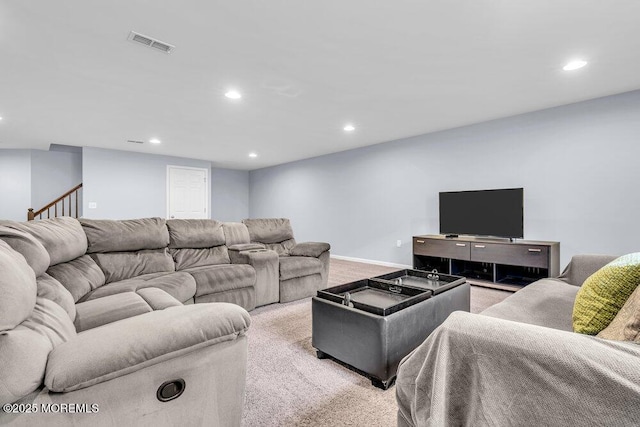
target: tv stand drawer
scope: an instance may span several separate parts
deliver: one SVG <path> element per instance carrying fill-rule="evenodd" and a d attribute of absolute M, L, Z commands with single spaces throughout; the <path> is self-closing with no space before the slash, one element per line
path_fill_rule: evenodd
<path fill-rule="evenodd" d="M 496 243 L 474 242 L 470 244 L 471 256 L 472 261 L 497 263 L 518 266 L 549 268 L 549 247 L 540 245 L 506 244 Z"/>
<path fill-rule="evenodd" d="M 471 243 L 467 241 L 445 240 L 414 237 L 413 242 L 413 250 L 414 254 L 419 255 L 436 257 L 451 258 L 461 260 L 470 260 L 470 247 Z"/>

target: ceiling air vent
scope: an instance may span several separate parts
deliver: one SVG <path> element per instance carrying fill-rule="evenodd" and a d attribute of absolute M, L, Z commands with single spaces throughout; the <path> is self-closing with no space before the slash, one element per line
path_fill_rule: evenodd
<path fill-rule="evenodd" d="M 145 45 L 145 46 L 159 50 L 165 53 L 169 53 L 173 50 L 175 46 L 169 44 L 147 36 L 131 31 L 129 35 L 128 40 Z"/>
<path fill-rule="evenodd" d="M 144 142 L 143 141 L 133 140 L 127 140 L 127 142 L 137 144 L 144 144 Z"/>

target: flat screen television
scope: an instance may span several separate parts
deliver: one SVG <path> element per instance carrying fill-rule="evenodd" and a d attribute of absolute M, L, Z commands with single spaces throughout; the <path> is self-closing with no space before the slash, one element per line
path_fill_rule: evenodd
<path fill-rule="evenodd" d="M 459 234 L 510 238 L 523 238 L 523 217 L 524 207 L 523 188 L 512 188 L 474 191 L 441 192 L 439 193 L 440 234 L 455 235 Z"/>

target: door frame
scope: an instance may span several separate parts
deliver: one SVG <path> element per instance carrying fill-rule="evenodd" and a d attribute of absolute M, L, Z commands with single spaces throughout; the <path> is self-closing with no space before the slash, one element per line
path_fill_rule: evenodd
<path fill-rule="evenodd" d="M 206 218 L 211 219 L 211 195 L 210 168 L 191 167 L 187 166 L 175 165 L 167 165 L 166 168 L 166 219 L 170 219 L 170 169 L 185 169 L 192 170 L 205 171 L 206 183 L 205 201 L 205 205 L 207 210 L 206 214 Z"/>

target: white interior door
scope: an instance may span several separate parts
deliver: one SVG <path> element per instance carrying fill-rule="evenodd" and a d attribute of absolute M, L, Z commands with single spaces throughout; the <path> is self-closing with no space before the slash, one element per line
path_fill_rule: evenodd
<path fill-rule="evenodd" d="M 208 200 L 207 169 L 190 168 L 175 166 L 168 166 L 168 217 L 172 219 L 203 219 L 208 218 L 207 208 Z"/>

